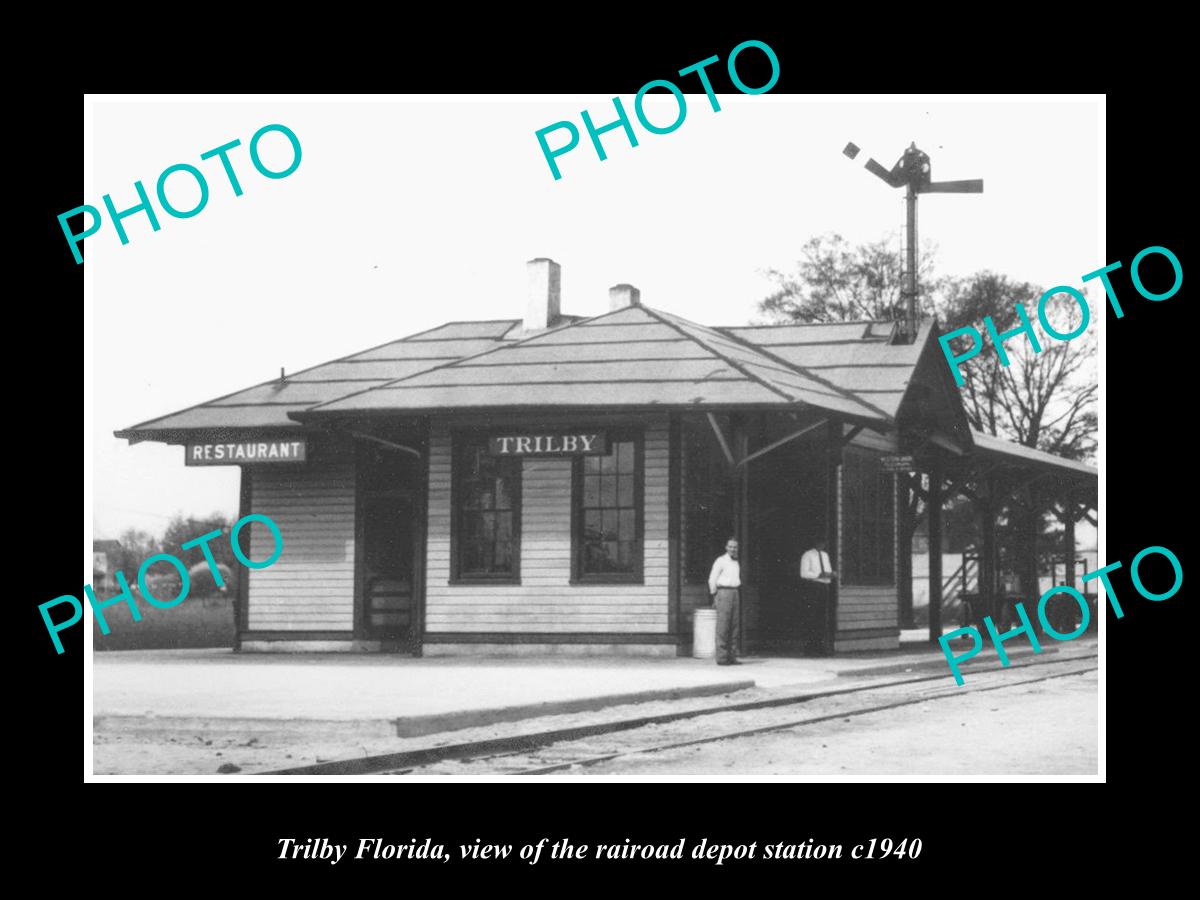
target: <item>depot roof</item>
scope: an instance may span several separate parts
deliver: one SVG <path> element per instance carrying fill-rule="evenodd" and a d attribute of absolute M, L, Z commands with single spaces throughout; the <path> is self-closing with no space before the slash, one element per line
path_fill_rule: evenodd
<path fill-rule="evenodd" d="M 490 409 L 520 407 L 594 408 L 643 406 L 702 407 L 807 405 L 858 420 L 886 425 L 892 417 L 875 403 L 737 335 L 693 323 L 681 317 L 641 306 L 633 306 L 501 344 L 472 355 L 318 404 L 296 418 L 307 420 L 335 414 L 387 412 L 423 413 L 444 409 Z"/>
<path fill-rule="evenodd" d="M 801 366 L 809 373 L 833 383 L 880 408 L 892 417 L 896 417 L 911 377 L 932 330 L 933 321 L 929 318 L 923 322 L 915 343 L 889 344 L 893 323 L 869 321 L 861 322 L 748 326 L 722 329 L 730 335 L 754 344 L 782 360 Z"/>
<path fill-rule="evenodd" d="M 132 442 L 143 440 L 181 441 L 191 432 L 267 428 L 298 429 L 302 427 L 288 414 L 309 409 L 317 404 L 459 359 L 498 345 L 505 335 L 521 324 L 516 319 L 450 323 L 276 379 L 114 432 Z"/>
<path fill-rule="evenodd" d="M 890 344 L 892 322 L 775 325 L 715 328 L 636 304 L 591 318 L 562 316 L 551 329 L 525 334 L 518 319 L 450 323 L 117 431 L 128 440 L 186 441 L 199 435 L 230 434 L 248 429 L 297 430 L 303 422 L 386 413 L 424 415 L 441 411 L 547 408 L 592 410 L 646 408 L 795 408 L 805 406 L 876 428 L 891 429 L 905 404 L 925 409 L 912 398 L 930 391 L 909 389 L 914 382 L 948 381 L 939 369 L 932 320 L 924 321 L 914 344 Z M 942 398 L 939 408 L 963 416 L 960 403 Z"/>

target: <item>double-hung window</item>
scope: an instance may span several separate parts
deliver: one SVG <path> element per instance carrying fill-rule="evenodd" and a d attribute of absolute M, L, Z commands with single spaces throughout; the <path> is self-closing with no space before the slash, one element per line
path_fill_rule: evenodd
<path fill-rule="evenodd" d="M 453 577 L 460 581 L 519 582 L 520 573 L 521 461 L 515 458 L 489 455 L 487 437 L 463 436 L 456 443 L 453 471 L 452 508 L 453 522 L 452 539 Z"/>
<path fill-rule="evenodd" d="M 607 454 L 576 456 L 573 466 L 573 579 L 578 582 L 616 583 L 643 582 L 643 441 L 640 433 L 610 432 Z"/>

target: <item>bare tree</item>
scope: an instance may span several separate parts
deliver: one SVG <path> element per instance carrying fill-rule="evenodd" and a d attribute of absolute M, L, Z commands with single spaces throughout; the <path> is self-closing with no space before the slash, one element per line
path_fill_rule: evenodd
<path fill-rule="evenodd" d="M 1034 322 L 1040 353 L 1023 333 L 1005 342 L 1006 366 L 985 335 L 986 345 L 981 353 L 961 366 L 964 407 L 973 426 L 983 432 L 1069 458 L 1084 459 L 1095 453 L 1097 382 L 1095 368 L 1095 336 L 1090 328 L 1069 341 L 1054 340 L 1037 323 L 1037 307 L 1043 289 L 990 272 L 983 272 L 966 279 L 944 278 L 938 285 L 936 305 L 943 334 L 965 326 L 984 332 L 983 318 L 990 315 L 998 332 L 1007 331 L 1020 324 L 1015 307 L 1020 303 Z M 1060 293 L 1045 303 L 1046 318 L 1058 334 L 1072 334 L 1082 322 L 1083 313 L 1074 299 Z M 958 354 L 972 343 L 969 335 L 950 342 Z"/>

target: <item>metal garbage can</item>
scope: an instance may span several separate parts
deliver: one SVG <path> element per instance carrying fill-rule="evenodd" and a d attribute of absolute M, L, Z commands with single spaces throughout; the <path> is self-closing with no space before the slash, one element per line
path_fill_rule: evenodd
<path fill-rule="evenodd" d="M 716 609 L 708 606 L 708 608 L 699 608 L 694 611 L 693 632 L 693 650 L 692 654 L 694 658 L 705 658 L 712 659 L 715 655 Z"/>

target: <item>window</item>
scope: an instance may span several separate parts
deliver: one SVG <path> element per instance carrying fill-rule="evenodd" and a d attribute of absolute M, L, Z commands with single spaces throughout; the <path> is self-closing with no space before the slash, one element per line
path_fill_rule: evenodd
<path fill-rule="evenodd" d="M 457 440 L 453 471 L 453 504 L 452 552 L 454 580 L 519 582 L 519 546 L 521 463 L 519 459 L 490 456 L 486 437 L 466 436 Z"/>
<path fill-rule="evenodd" d="M 573 499 L 574 536 L 573 540 L 574 580 L 593 582 L 642 582 L 643 454 L 641 436 L 613 433 L 609 439 L 609 451 L 605 456 L 587 455 L 576 457 L 574 462 Z"/>
<path fill-rule="evenodd" d="M 843 505 L 842 532 L 843 582 L 858 584 L 891 584 L 895 582 L 894 563 L 894 476 L 881 470 L 878 455 L 848 446 L 844 452 L 842 470 L 843 489 L 842 500 Z"/>

